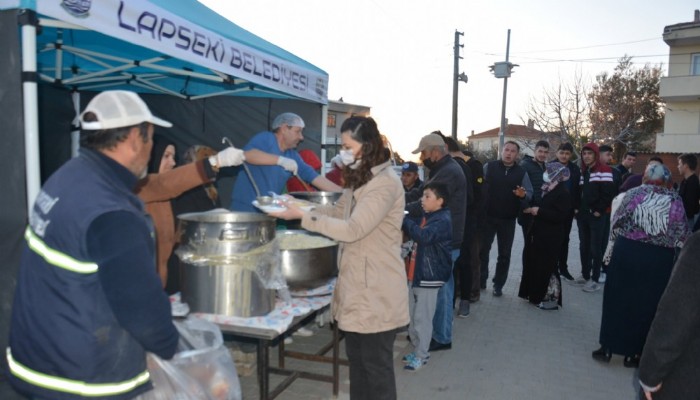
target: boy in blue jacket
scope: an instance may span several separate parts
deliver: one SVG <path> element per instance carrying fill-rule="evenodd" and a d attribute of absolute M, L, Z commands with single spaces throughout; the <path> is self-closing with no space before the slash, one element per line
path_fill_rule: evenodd
<path fill-rule="evenodd" d="M 451 215 L 449 209 L 443 207 L 449 200 L 447 186 L 441 183 L 430 182 L 424 186 L 421 202 L 424 213 L 420 224 L 408 217 L 404 219 L 402 228 L 416 244 L 415 259 L 415 264 L 409 272 L 409 311 L 411 318 L 408 332 L 411 342 L 414 346 L 414 351 L 402 358 L 406 364 L 404 369 L 414 371 L 426 364 L 430 356 L 428 352 L 433 329 L 432 321 L 436 308 L 438 290 L 450 278 L 452 271 L 451 251 L 452 233 Z"/>

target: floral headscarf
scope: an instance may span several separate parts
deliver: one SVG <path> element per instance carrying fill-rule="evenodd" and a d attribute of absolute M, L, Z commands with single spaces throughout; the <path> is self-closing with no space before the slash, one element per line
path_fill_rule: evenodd
<path fill-rule="evenodd" d="M 543 176 L 545 182 L 542 187 L 542 196 L 544 196 L 552 190 L 561 182 L 567 181 L 570 177 L 570 171 L 568 167 L 562 164 L 557 161 L 554 161 L 546 164 L 546 170 Z"/>

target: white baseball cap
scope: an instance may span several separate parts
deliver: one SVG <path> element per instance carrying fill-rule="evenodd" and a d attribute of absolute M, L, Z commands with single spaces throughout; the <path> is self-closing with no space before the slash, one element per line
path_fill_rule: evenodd
<path fill-rule="evenodd" d="M 154 116 L 145 103 L 136 93 L 128 91 L 116 90 L 101 92 L 90 101 L 80 117 L 81 127 L 85 130 L 99 130 L 119 128 L 133 126 L 146 122 L 166 128 L 172 127 L 172 123 Z M 95 113 L 97 121 L 84 121 L 84 115 L 89 112 Z"/>

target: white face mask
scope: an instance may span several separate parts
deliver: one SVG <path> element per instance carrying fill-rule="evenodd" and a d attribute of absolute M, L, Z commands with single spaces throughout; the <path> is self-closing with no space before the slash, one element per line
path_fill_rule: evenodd
<path fill-rule="evenodd" d="M 355 161 L 354 155 L 352 150 L 340 150 L 339 152 L 343 165 L 347 166 L 354 163 Z"/>

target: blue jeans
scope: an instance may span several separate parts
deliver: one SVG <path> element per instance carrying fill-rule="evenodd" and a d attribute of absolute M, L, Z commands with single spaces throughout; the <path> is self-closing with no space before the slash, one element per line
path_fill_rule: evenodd
<path fill-rule="evenodd" d="M 591 279 L 597 283 L 599 279 L 601 270 L 603 253 L 602 241 L 605 227 L 605 217 L 602 215 L 596 218 L 591 212 L 581 211 L 577 214 L 577 221 L 579 233 L 581 263 L 582 267 L 582 277 L 587 280 Z"/>
<path fill-rule="evenodd" d="M 482 239 L 480 251 L 481 267 L 481 281 L 482 287 L 485 285 L 489 275 L 489 257 L 494 238 L 497 238 L 498 256 L 496 266 L 496 271 L 492 281 L 494 288 L 502 288 L 507 280 L 514 237 L 516 218 L 505 219 L 490 217 L 486 217 L 485 223 L 481 229 Z"/>
<path fill-rule="evenodd" d="M 437 305 L 433 319 L 433 328 L 432 339 L 442 344 L 449 344 L 452 340 L 452 329 L 454 302 L 454 276 L 450 273 L 450 278 L 438 291 Z M 454 263 L 458 258 L 460 253 L 460 249 L 453 249 L 451 254 L 452 264 L 454 267 Z"/>

